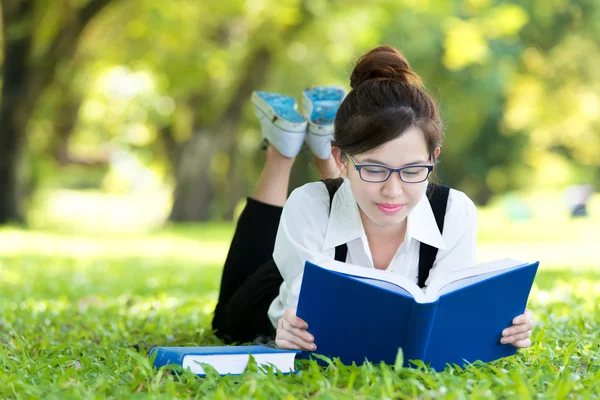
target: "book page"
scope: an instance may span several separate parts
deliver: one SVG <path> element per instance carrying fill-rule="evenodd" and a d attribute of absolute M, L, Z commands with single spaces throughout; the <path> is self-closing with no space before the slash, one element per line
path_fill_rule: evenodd
<path fill-rule="evenodd" d="M 231 374 L 237 375 L 244 373 L 249 361 L 249 354 L 221 354 L 209 355 L 186 355 L 182 361 L 182 367 L 191 370 L 194 374 L 203 375 L 206 373 L 201 364 L 204 363 L 212 366 L 220 375 Z M 294 360 L 296 353 L 252 353 L 252 355 L 259 366 L 263 366 L 272 365 L 284 373 L 288 373 L 294 370 Z"/>
<path fill-rule="evenodd" d="M 484 280 L 496 275 L 528 264 L 522 261 L 506 258 L 500 260 L 479 264 L 466 268 L 455 270 L 440 276 L 433 277 L 431 284 L 426 288 L 425 292 L 427 297 L 430 301 L 434 301 L 442 295 L 466 287 L 470 285 Z"/>
<path fill-rule="evenodd" d="M 425 296 L 423 291 L 418 285 L 407 278 L 393 273 L 371 268 L 361 267 L 350 264 L 346 264 L 342 266 L 336 266 L 330 265 L 321 267 L 329 270 L 343 274 L 348 275 L 372 285 L 384 288 L 393 291 L 397 293 L 406 294 L 414 298 L 417 302 L 421 303 L 426 302 Z"/>
<path fill-rule="evenodd" d="M 352 276 L 353 279 L 359 280 L 369 284 L 375 286 L 389 290 L 393 292 L 405 295 L 410 297 L 414 297 L 410 292 L 400 286 L 390 282 L 371 278 Z"/>

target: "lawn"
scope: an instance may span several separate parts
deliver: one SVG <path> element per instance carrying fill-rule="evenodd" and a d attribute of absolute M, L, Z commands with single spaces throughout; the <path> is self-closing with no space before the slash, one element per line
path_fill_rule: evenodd
<path fill-rule="evenodd" d="M 0 398 L 120 398 L 137 397 L 160 398 L 285 398 L 304 397 L 327 398 L 480 398 L 493 396 L 507 398 L 590 398 L 600 396 L 600 265 L 596 253 L 598 220 L 548 222 L 535 219 L 510 223 L 484 210 L 480 215 L 480 259 L 491 258 L 498 254 L 511 255 L 514 248 L 518 256 L 543 260 L 528 306 L 535 311 L 537 324 L 533 336 L 534 346 L 510 358 L 487 364 L 477 364 L 464 369 L 449 367 L 439 373 L 426 368 L 406 369 L 383 365 L 345 366 L 335 362 L 326 368 L 304 363 L 299 374 L 290 376 L 260 374 L 253 369 L 240 377 L 217 377 L 198 378 L 188 373 L 177 375 L 152 369 L 141 347 L 154 345 L 206 345 L 219 343 L 210 330 L 211 313 L 216 301 L 221 267 L 233 227 L 226 223 L 171 227 L 148 233 L 79 233 L 61 229 L 27 230 L 10 227 L 0 228 L 0 366 Z"/>

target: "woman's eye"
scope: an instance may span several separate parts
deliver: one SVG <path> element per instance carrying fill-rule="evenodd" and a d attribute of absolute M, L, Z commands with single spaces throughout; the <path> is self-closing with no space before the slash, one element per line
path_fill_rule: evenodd
<path fill-rule="evenodd" d="M 386 171 L 385 169 L 377 168 L 365 168 L 366 172 L 370 174 L 382 174 L 386 173 Z"/>
<path fill-rule="evenodd" d="M 413 168 L 407 169 L 402 170 L 402 174 L 403 174 L 406 176 L 413 176 L 425 173 L 427 169 L 428 168 L 418 167 L 417 168 Z"/>

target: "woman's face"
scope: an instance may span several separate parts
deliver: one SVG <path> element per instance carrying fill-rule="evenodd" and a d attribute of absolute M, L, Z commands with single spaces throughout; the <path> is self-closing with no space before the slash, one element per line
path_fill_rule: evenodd
<path fill-rule="evenodd" d="M 376 183 L 363 181 L 351 160 L 345 159 L 346 175 L 350 181 L 354 196 L 359 206 L 364 224 L 370 221 L 374 224 L 381 227 L 388 227 L 401 224 L 423 196 L 427 186 L 427 181 L 416 183 L 404 183 L 397 172 L 391 174 L 385 182 Z M 424 134 L 420 128 L 413 126 L 399 137 L 386 143 L 372 151 L 351 156 L 357 164 L 377 164 L 393 168 L 398 168 L 415 164 L 426 165 L 431 165 L 432 161 L 429 156 Z M 439 147 L 433 155 L 437 158 L 439 151 Z"/>

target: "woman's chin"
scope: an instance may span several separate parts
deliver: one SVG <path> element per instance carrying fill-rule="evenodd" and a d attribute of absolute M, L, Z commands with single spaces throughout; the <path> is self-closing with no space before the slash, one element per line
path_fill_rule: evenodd
<path fill-rule="evenodd" d="M 379 212 L 376 218 L 370 218 L 377 225 L 383 227 L 388 227 L 395 226 L 401 223 L 406 219 L 406 213 L 387 214 L 383 214 Z"/>

